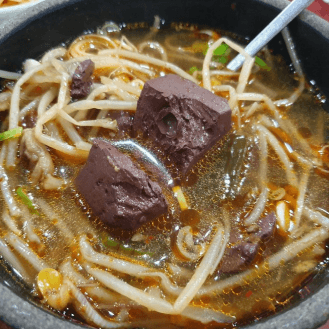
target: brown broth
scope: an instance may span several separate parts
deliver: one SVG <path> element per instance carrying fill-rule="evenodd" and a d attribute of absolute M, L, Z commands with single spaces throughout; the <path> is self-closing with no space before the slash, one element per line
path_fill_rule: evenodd
<path fill-rule="evenodd" d="M 88 206 L 75 189 L 74 179 L 84 164 L 52 151 L 52 155 L 56 169 L 56 174 L 69 180 L 68 188 L 55 192 L 46 192 L 38 186 L 33 186 L 29 181 L 30 170 L 23 159 L 14 171 L 9 173 L 10 183 L 13 189 L 21 186 L 35 198 L 43 198 L 59 216 L 58 221 L 63 220 L 76 237 L 85 234 L 90 237 L 96 250 L 133 262 L 161 270 L 169 274 L 167 263 L 171 261 L 192 272 L 199 262 L 186 262 L 182 257 L 178 257 L 172 242 L 179 227 L 183 225 L 178 204 L 171 192 L 166 186 L 162 186 L 169 205 L 169 214 L 155 220 L 143 226 L 136 232 L 127 232 L 107 227 L 94 217 Z M 242 134 L 249 140 L 238 176 L 229 178 L 235 181 L 232 191 L 227 192 L 227 187 L 223 179 L 230 143 L 230 138 L 240 134 L 235 128 L 205 155 L 187 177 L 182 177 L 161 151 L 142 137 L 138 137 L 139 142 L 152 149 L 171 171 L 176 181 L 181 183 L 183 191 L 190 206 L 201 217 L 193 221 L 194 232 L 200 232 L 208 243 L 211 239 L 214 225 L 222 215 L 223 206 L 229 209 L 232 227 L 243 228 L 242 221 L 252 210 L 257 199 L 250 192 L 255 185 L 257 177 L 257 144 L 251 130 L 250 124 L 246 122 L 242 129 Z M 247 268 L 255 270 L 244 282 L 193 301 L 194 305 L 211 308 L 236 317 L 237 321 L 231 325 L 223 325 L 223 328 L 232 328 L 269 316 L 288 306 L 305 284 L 305 280 L 314 277 L 320 270 L 319 263 L 329 257 L 328 249 L 321 257 L 314 254 L 311 248 L 300 253 L 294 259 L 271 271 L 266 267 L 266 258 L 281 249 L 283 245 L 292 241 L 288 236 L 280 235 L 278 229 L 273 237 L 262 245 L 256 258 Z M 50 267 L 57 268 L 65 258 L 71 256 L 76 266 L 81 258 L 78 246 L 78 238 L 69 244 L 56 226 L 56 221 L 49 221 L 44 213 L 39 209 L 40 215 L 33 220 L 38 229 L 37 233 L 44 245 L 44 249 L 40 251 L 33 244 L 29 245 Z M 310 142 L 317 146 L 328 141 L 318 134 L 320 122 L 327 130 L 329 118 L 309 88 L 287 111 L 287 116 Z M 252 82 L 247 88 L 248 93 L 268 88 L 280 98 L 288 97 L 298 84 L 295 77 L 283 63 L 280 56 L 272 56 L 273 67 L 269 73 L 261 70 L 253 74 L 255 78 L 264 84 L 260 87 Z M 204 42 L 204 35 L 200 35 L 196 29 L 183 27 L 178 24 L 170 30 L 160 30 L 154 40 L 166 44 L 166 39 L 175 46 L 191 48 L 197 37 L 199 42 Z M 329 213 L 328 197 L 329 181 L 313 172 L 310 177 L 306 202 L 316 209 Z M 287 189 L 287 201 L 292 212 L 295 208 L 296 192 L 288 184 L 283 174 L 284 170 L 275 153 L 269 150 L 269 172 L 271 184 Z M 162 315 L 164 323 L 172 323 L 174 328 L 184 326 L 190 328 L 220 328 L 221 325 L 211 323 L 206 325 L 178 316 L 168 316 Z M 186 61 L 183 56 L 169 53 L 169 59 L 186 70 L 193 66 L 200 66 L 200 61 L 203 57 L 203 53 L 189 53 L 190 60 Z M 146 317 L 151 320 L 158 318 L 158 313 L 149 311 L 144 307 L 133 307 L 129 308 L 129 318 L 131 322 L 142 320 Z M 142 280 L 120 274 L 120 277 L 133 285 L 144 289 L 150 286 L 157 286 L 157 281 L 151 278 Z M 128 29 L 123 33 L 134 43 L 138 43 L 148 35 L 149 30 Z M 285 133 L 275 129 L 271 131 L 281 140 L 295 146 L 295 141 Z M 102 315 L 111 318 L 110 311 L 114 314 L 120 312 L 120 306 L 101 310 Z M 81 320 L 74 310 L 70 307 L 61 313 L 67 318 L 74 317 Z M 215 273 L 206 283 L 212 283 L 231 276 Z M 276 202 L 270 201 L 266 206 L 263 216 L 273 211 Z M 138 232 L 147 238 L 141 242 L 131 241 L 131 237 Z M 171 278 L 176 284 L 184 286 L 187 282 L 186 277 Z M 0 222 L 0 236 L 4 237 L 8 229 Z M 302 220 L 302 224 L 310 230 L 317 225 Z M 81 135 L 89 133 L 89 129 L 79 129 Z M 34 285 L 30 293 L 38 295 L 37 290 Z M 97 305 L 102 303 L 90 298 L 92 304 Z M 228 83 L 236 85 L 236 78 Z M 167 296 L 167 300 L 174 301 L 173 297 Z M 311 116 L 308 109 L 313 108 Z M 101 129 L 100 136 L 106 132 Z M 217 34 L 226 34 L 219 30 Z M 244 106 L 251 105 L 245 102 Z"/>

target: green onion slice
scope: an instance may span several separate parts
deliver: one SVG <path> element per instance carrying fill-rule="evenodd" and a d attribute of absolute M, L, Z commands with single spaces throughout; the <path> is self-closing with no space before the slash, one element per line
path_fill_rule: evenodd
<path fill-rule="evenodd" d="M 21 127 L 17 127 L 19 128 L 16 128 L 6 131 L 2 133 L 0 133 L 0 141 L 7 140 L 7 139 L 16 138 L 20 136 L 21 136 L 22 132 L 23 132 L 23 128 Z"/>
<path fill-rule="evenodd" d="M 22 202 L 28 207 L 31 212 L 31 213 L 35 214 L 40 215 L 38 211 L 35 208 L 35 207 L 32 202 L 27 195 L 23 192 L 22 187 L 18 187 L 16 190 L 16 193 Z"/>

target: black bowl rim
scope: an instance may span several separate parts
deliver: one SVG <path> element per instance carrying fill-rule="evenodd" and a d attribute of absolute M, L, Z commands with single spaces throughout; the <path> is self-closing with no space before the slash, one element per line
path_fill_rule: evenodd
<path fill-rule="evenodd" d="M 5 281 L 0 286 L 0 319 L 4 321 L 13 327 L 31 329 L 38 328 L 41 326 L 45 329 L 53 329 L 62 328 L 73 329 L 81 327 L 80 325 L 64 319 L 44 310 L 38 306 L 32 301 L 25 301 L 10 289 L 10 285 Z M 315 329 L 324 324 L 329 317 L 329 285 L 327 284 L 322 287 L 314 294 L 294 307 L 264 321 L 258 323 L 254 323 L 248 326 L 249 329 L 271 329 L 284 328 L 288 327 L 292 329 Z M 5 21 L 0 24 L 0 44 L 12 35 L 17 31 L 23 28 L 36 18 L 41 17 L 49 13 L 73 3 L 77 3 L 84 0 L 47 0 Z M 304 11 L 298 18 L 306 23 L 322 34 L 325 38 L 329 38 L 329 23 L 318 16 L 308 11 Z M 282 10 L 290 3 L 286 0 L 254 0 Z M 84 328 L 89 327 L 84 324 Z"/>

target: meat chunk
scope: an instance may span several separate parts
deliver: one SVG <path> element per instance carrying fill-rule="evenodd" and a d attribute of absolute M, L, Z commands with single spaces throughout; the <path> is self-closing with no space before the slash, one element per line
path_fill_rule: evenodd
<path fill-rule="evenodd" d="M 240 230 L 236 227 L 232 227 L 229 241 L 230 245 L 225 252 L 219 268 L 219 273 L 233 273 L 238 272 L 252 262 L 256 256 L 259 249 L 259 238 L 250 240 L 250 236 L 244 236 Z"/>
<path fill-rule="evenodd" d="M 108 142 L 95 139 L 86 164 L 77 177 L 75 183 L 79 191 L 84 197 L 96 216 L 98 216 L 102 221 L 110 226 L 117 227 L 127 230 L 134 230 L 138 228 L 142 225 L 167 212 L 168 207 L 160 186 L 156 183 L 150 180 L 148 176 L 132 162 L 128 156 L 123 154 Z"/>
<path fill-rule="evenodd" d="M 262 218 L 257 222 L 258 230 L 255 232 L 247 234 L 242 234 L 240 230 L 236 227 L 231 228 L 230 237 L 229 241 L 230 245 L 225 252 L 219 268 L 218 273 L 235 273 L 245 269 L 247 265 L 253 261 L 257 255 L 261 242 L 268 240 L 274 234 L 276 219 L 275 213 L 273 212 Z"/>
<path fill-rule="evenodd" d="M 274 232 L 276 221 L 276 216 L 274 212 L 272 212 L 258 221 L 257 224 L 259 228 L 259 230 L 254 234 L 262 240 L 266 240 L 272 236 Z"/>
<path fill-rule="evenodd" d="M 234 273 L 239 271 L 244 268 L 253 261 L 257 254 L 259 249 L 259 243 L 255 243 L 248 241 L 241 241 L 241 242 L 232 247 L 227 249 L 223 258 L 222 263 L 220 270 L 221 273 Z"/>
<path fill-rule="evenodd" d="M 91 60 L 86 60 L 82 62 L 81 62 L 77 68 L 76 69 L 72 77 L 71 92 L 71 97 L 74 99 L 80 99 L 85 97 L 89 94 L 92 83 L 91 77 L 93 73 L 95 65 L 94 64 Z"/>
<path fill-rule="evenodd" d="M 135 115 L 133 128 L 135 132 L 141 131 L 151 139 L 156 145 L 161 147 L 164 152 L 170 156 L 172 161 L 174 161 L 184 176 L 208 150 L 222 137 L 231 129 L 231 110 L 226 100 L 218 96 L 188 80 L 182 78 L 176 75 L 168 75 L 146 82 L 143 89 L 137 105 L 137 110 Z"/>
<path fill-rule="evenodd" d="M 120 139 L 125 137 L 127 136 L 131 137 L 132 135 L 133 120 L 133 116 L 127 111 L 110 111 L 110 116 L 112 120 L 116 120 L 117 121 L 118 131 L 117 135 Z"/>

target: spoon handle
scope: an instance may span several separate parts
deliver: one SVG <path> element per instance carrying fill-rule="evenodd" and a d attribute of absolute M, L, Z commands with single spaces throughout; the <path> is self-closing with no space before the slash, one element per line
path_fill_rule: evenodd
<path fill-rule="evenodd" d="M 255 56 L 259 50 L 260 50 L 277 34 L 299 14 L 303 10 L 309 6 L 314 0 L 294 0 L 268 25 L 264 29 L 246 46 L 245 51 L 252 56 Z M 234 58 L 227 66 L 228 69 L 234 71 L 238 70 L 244 62 L 245 58 L 243 55 L 240 54 Z"/>

